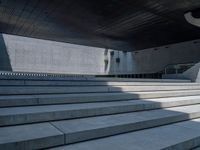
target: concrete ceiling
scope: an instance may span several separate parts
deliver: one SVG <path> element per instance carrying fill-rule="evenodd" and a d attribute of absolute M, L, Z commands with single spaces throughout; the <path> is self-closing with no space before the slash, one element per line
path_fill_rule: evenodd
<path fill-rule="evenodd" d="M 200 28 L 193 26 L 186 21 L 184 17 L 185 12 L 195 9 L 200 8 L 200 0 L 0 0 L 0 32 L 5 33 L 24 36 L 73 43 L 108 48 L 112 48 L 118 50 L 138 50 L 146 48 L 155 47 L 173 43 L 181 42 L 200 38 Z"/>

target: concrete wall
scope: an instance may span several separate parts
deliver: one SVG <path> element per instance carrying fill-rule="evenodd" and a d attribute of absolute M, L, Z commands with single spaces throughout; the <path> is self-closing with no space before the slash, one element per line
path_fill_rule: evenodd
<path fill-rule="evenodd" d="M 105 49 L 101 48 L 91 47 L 71 44 L 51 41 L 37 39 L 3 34 L 0 37 L 0 70 L 8 71 L 25 72 L 41 72 L 54 73 L 87 74 L 131 74 L 150 73 L 154 73 L 163 70 L 166 66 L 170 64 L 198 62 L 200 61 L 200 40 L 190 41 L 188 42 L 165 46 L 156 48 L 152 48 L 134 52 L 126 52 L 110 50 L 106 53 Z M 120 61 L 118 64 L 115 60 L 120 57 Z M 110 56 L 112 51 L 114 51 L 114 55 Z M 105 60 L 109 63 L 106 66 Z"/>
<path fill-rule="evenodd" d="M 8 64 L 7 60 L 4 60 L 8 58 L 5 54 L 8 53 L 9 58 L 11 66 L 12 66 L 11 70 L 21 72 L 37 72 L 60 73 L 65 73 L 88 74 L 102 74 L 104 71 L 104 49 L 97 48 L 77 45 L 57 42 L 37 39 L 2 34 L 3 40 L 1 38 L 0 41 L 1 47 L 6 47 L 6 53 L 5 53 L 5 49 L 1 49 L 1 53 L 4 53 L 2 62 L 0 62 L 0 68 L 5 68 Z M 1 70 L 7 70 L 5 69 L 0 69 Z M 11 69 L 6 69 L 9 70 Z"/>
<path fill-rule="evenodd" d="M 195 64 L 192 68 L 191 68 L 186 71 L 182 74 L 185 78 L 192 80 L 191 81 L 200 83 L 200 63 Z"/>
<path fill-rule="evenodd" d="M 176 44 L 168 45 L 162 47 L 152 48 L 134 52 L 126 52 L 128 53 L 120 52 L 115 52 L 115 55 L 111 58 L 111 62 L 110 69 L 108 72 L 112 74 L 119 73 L 123 73 L 123 72 L 136 74 L 149 73 L 153 73 L 161 71 L 168 65 L 173 64 L 196 63 L 200 61 L 200 40 L 194 40 L 196 41 L 192 41 L 181 43 Z M 119 55 L 121 61 L 118 65 L 115 60 L 118 56 Z"/>
<path fill-rule="evenodd" d="M 7 48 L 6 47 L 3 36 L 0 34 L 0 70 L 3 71 L 12 71 L 11 63 L 10 62 L 10 58 L 8 54 Z"/>

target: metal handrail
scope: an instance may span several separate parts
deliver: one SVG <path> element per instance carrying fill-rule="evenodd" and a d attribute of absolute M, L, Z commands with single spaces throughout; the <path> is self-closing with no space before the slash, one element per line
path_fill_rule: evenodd
<path fill-rule="evenodd" d="M 48 79 L 60 80 L 62 79 L 63 80 L 67 79 L 68 80 L 80 78 L 78 79 L 85 79 L 95 77 L 95 75 L 79 74 L 64 74 L 44 73 L 28 72 L 12 72 L 4 71 L 0 71 L 0 79 L 46 79 L 50 80 Z"/>

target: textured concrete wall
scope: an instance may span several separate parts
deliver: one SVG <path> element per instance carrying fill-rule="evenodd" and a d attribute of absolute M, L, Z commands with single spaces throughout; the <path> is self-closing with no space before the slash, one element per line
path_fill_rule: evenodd
<path fill-rule="evenodd" d="M 136 52 L 126 52 L 110 50 L 105 54 L 105 49 L 71 44 L 51 41 L 29 38 L 4 34 L 0 38 L 0 70 L 14 71 L 25 72 L 37 72 L 60 73 L 83 74 L 131 74 L 150 73 L 154 73 L 163 70 L 167 65 L 172 64 L 183 63 L 200 62 L 200 40 L 191 41 L 183 43 L 175 44 L 156 48 L 152 48 L 143 50 Z M 120 57 L 120 61 L 118 64 L 115 60 Z M 114 55 L 110 56 L 112 51 L 114 51 Z M 107 58 L 108 64 L 106 65 L 105 61 Z"/>
<path fill-rule="evenodd" d="M 40 72 L 59 73 L 94 74 L 102 74 L 104 71 L 104 49 L 97 48 L 77 45 L 57 42 L 37 39 L 9 35 L 3 34 L 4 43 L 1 41 L 1 45 L 5 44 L 12 68 L 13 71 L 28 72 Z M 5 63 L 1 63 L 2 69 L 5 65 Z"/>
<path fill-rule="evenodd" d="M 191 81 L 200 83 L 200 63 L 195 64 L 192 68 L 191 68 L 184 72 L 182 75 L 183 76 L 186 78 L 191 80 Z"/>
<path fill-rule="evenodd" d="M 161 71 L 168 65 L 172 64 L 191 63 L 196 63 L 200 61 L 200 40 L 194 40 L 196 41 L 192 41 L 181 43 L 176 44 L 168 45 L 162 47 L 152 48 L 134 52 L 126 52 L 128 53 L 120 52 L 115 52 L 114 56 L 112 57 L 111 58 L 111 64 L 108 72 L 112 74 L 119 73 L 123 73 L 123 72 L 136 74 L 145 73 L 153 73 Z M 119 56 L 120 60 L 120 64 L 116 63 L 115 59 Z"/>
<path fill-rule="evenodd" d="M 137 67 L 136 71 L 140 73 L 148 72 L 150 73 L 157 72 L 161 70 L 163 70 L 164 67 L 170 64 L 190 63 L 194 62 L 195 63 L 199 62 L 200 60 L 200 40 L 195 40 L 197 41 L 191 41 L 177 44 L 169 45 L 161 47 L 156 48 L 148 49 L 141 51 L 137 54 L 134 54 L 134 58 L 133 58 L 135 62 Z"/>
<path fill-rule="evenodd" d="M 3 36 L 0 34 L 0 70 L 3 71 L 12 71 L 12 68 L 10 62 L 10 58 L 8 54 L 8 53 L 4 40 Z"/>

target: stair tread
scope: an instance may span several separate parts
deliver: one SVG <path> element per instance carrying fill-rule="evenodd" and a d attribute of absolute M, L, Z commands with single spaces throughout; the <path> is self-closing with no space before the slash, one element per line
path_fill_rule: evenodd
<path fill-rule="evenodd" d="M 59 97 L 76 97 L 81 96 L 79 97 L 90 96 L 105 96 L 109 95 L 107 96 L 122 95 L 127 95 L 131 94 L 132 95 L 147 94 L 162 93 L 160 94 L 169 93 L 174 93 L 181 92 L 183 93 L 196 92 L 200 91 L 200 90 L 174 90 L 172 91 L 153 91 L 137 92 L 122 92 L 106 93 L 108 92 L 104 93 L 103 92 L 101 93 L 82 93 L 78 94 L 80 93 L 70 94 L 44 94 L 28 95 L 2 95 L 0 96 L 0 100 L 2 100 L 12 98 L 14 99 L 19 98 L 49 98 L 56 97 L 54 98 Z"/>
<path fill-rule="evenodd" d="M 187 121 L 159 127 L 148 129 L 138 131 L 109 137 L 84 142 L 53 148 L 51 150 L 85 150 L 105 150 L 109 149 L 122 150 L 145 150 L 149 149 L 154 150 L 158 150 L 168 148 L 174 150 L 185 150 L 193 148 L 199 145 L 200 131 L 200 119 L 196 119 L 188 121 Z"/>
<path fill-rule="evenodd" d="M 121 150 L 138 150 L 149 149 L 154 150 L 166 148 L 178 149 L 185 148 L 191 149 L 200 146 L 200 83 L 189 83 L 189 80 L 169 80 L 135 79 L 89 78 L 81 81 L 77 80 L 47 80 L 43 79 L 29 80 L 24 79 L 20 80 L 8 80 L 5 79 L 0 81 L 0 148 L 9 149 L 42 149 L 46 148 L 74 150 L 94 150 L 110 149 Z"/>
<path fill-rule="evenodd" d="M 83 86 L 75 87 L 69 86 L 71 87 L 59 86 L 55 86 L 57 87 L 51 86 L 7 86 L 0 86 L 0 95 L 9 95 L 13 94 L 17 95 L 22 94 L 54 94 L 81 93 L 96 93 L 119 92 L 135 92 L 154 91 L 164 91 L 183 90 L 200 90 L 200 86 L 195 85 L 179 86 L 174 86 L 176 85 L 170 86 L 156 86 L 153 85 L 149 86 Z"/>
<path fill-rule="evenodd" d="M 133 124 L 131 129 L 121 128 L 122 131 L 115 130 L 111 132 L 110 135 L 113 135 L 121 133 L 133 131 L 165 124 L 171 123 L 182 120 L 176 119 L 179 115 L 181 117 L 184 119 L 181 121 L 191 118 L 185 118 L 181 115 L 190 116 L 191 113 L 200 113 L 200 105 L 193 105 L 191 106 L 185 106 L 166 109 L 153 110 L 149 111 L 138 112 L 104 116 L 79 119 L 67 120 L 50 122 L 46 123 L 38 123 L 25 125 L 21 125 L 6 127 L 0 127 L 0 144 L 7 144 L 16 145 L 16 143 L 24 142 L 25 144 L 29 140 L 36 140 L 42 138 L 47 138 L 53 136 L 58 136 L 59 140 L 54 140 L 62 143 L 55 143 L 63 146 L 63 139 L 63 134 L 65 134 L 65 144 L 67 144 L 71 139 L 80 140 L 81 137 L 85 135 L 86 141 L 88 137 L 88 133 L 93 134 L 98 137 L 99 135 L 95 133 L 95 130 L 104 129 L 99 132 L 108 137 L 109 133 L 103 133 L 105 132 L 111 131 L 111 127 L 117 127 L 117 130 L 119 126 L 121 126 Z M 183 124 L 188 128 L 188 124 Z M 200 117 L 200 114 L 197 116 Z M 172 119 L 173 116 L 175 119 Z M 192 125 L 189 126 L 193 127 Z M 200 127 L 199 130 L 200 132 Z"/>
<path fill-rule="evenodd" d="M 79 103 L 100 102 L 122 101 L 131 100 L 145 99 L 154 98 L 171 97 L 190 96 L 195 95 L 199 95 L 200 91 L 200 90 L 180 90 L 178 91 L 175 90 L 171 91 L 163 91 L 143 92 L 126 92 L 106 93 L 92 93 L 72 94 L 56 94 L 28 95 L 8 95 L 0 96 L 0 107 L 4 107 L 25 106 L 29 106 L 33 105 L 35 106 L 39 105 L 58 104 L 68 104 Z"/>
<path fill-rule="evenodd" d="M 37 76 L 17 76 L 19 75 L 13 76 L 14 75 L 7 76 L 1 75 L 0 78 L 0 80 L 25 80 L 30 81 L 28 80 L 35 81 L 89 81 L 106 82 L 112 81 L 121 82 L 163 82 L 168 82 L 185 83 L 190 83 L 191 81 L 192 80 L 186 79 L 160 79 L 142 78 L 121 78 L 103 77 L 63 77 L 55 77 Z"/>
<path fill-rule="evenodd" d="M 170 82 L 143 82 L 121 81 L 115 82 L 117 81 L 105 81 L 107 82 L 101 81 L 103 82 L 99 81 L 50 81 L 40 80 L 42 81 L 34 80 L 0 80 L 0 84 L 1 86 L 4 85 L 8 86 L 9 85 L 23 85 L 28 86 L 35 85 L 39 85 L 43 86 L 44 85 L 53 86 L 57 86 L 61 85 L 66 86 L 78 86 L 78 85 L 82 86 L 86 85 L 84 86 L 104 85 L 112 86 L 113 85 L 132 85 L 136 86 L 139 85 L 199 85 L 199 83 L 185 82 L 174 82 L 176 83 Z"/>
<path fill-rule="evenodd" d="M 163 109 L 144 111 L 140 112 L 136 112 L 120 114 L 101 116 L 93 117 L 77 119 L 69 120 L 56 121 L 52 122 L 55 126 L 66 133 L 70 133 L 79 131 L 90 130 L 107 127 L 120 125 L 147 121 L 155 119 L 160 119 L 173 116 L 178 116 L 184 114 L 199 113 L 200 111 L 200 105 L 190 105 L 192 106 L 188 106 L 176 107 Z"/>
<path fill-rule="evenodd" d="M 178 102 L 191 100 L 195 100 L 197 101 L 195 104 L 199 102 L 200 104 L 200 96 L 188 96 L 186 97 L 181 97 L 163 98 L 152 99 L 136 100 L 121 101 L 111 102 L 101 102 L 89 103 L 71 104 L 52 105 L 31 106 L 15 107 L 0 108 L 0 116 L 8 115 L 12 115 L 29 113 L 52 112 L 54 111 L 73 110 L 88 109 L 101 108 L 119 106 L 137 105 L 152 104 L 159 103 L 159 104 L 163 103 L 167 103 Z"/>
<path fill-rule="evenodd" d="M 43 147 L 49 147 L 57 145 L 63 145 L 64 143 L 64 136 L 62 132 L 61 132 L 52 125 L 49 123 L 42 123 L 38 124 L 34 124 L 17 126 L 7 127 L 1 127 L 0 130 L 0 146 L 5 149 L 19 149 L 23 147 L 23 149 L 35 149 Z M 30 142 L 33 140 L 34 140 L 34 142 Z M 37 139 L 38 141 L 38 142 L 36 141 Z M 47 139 L 48 137 L 48 141 Z"/>

